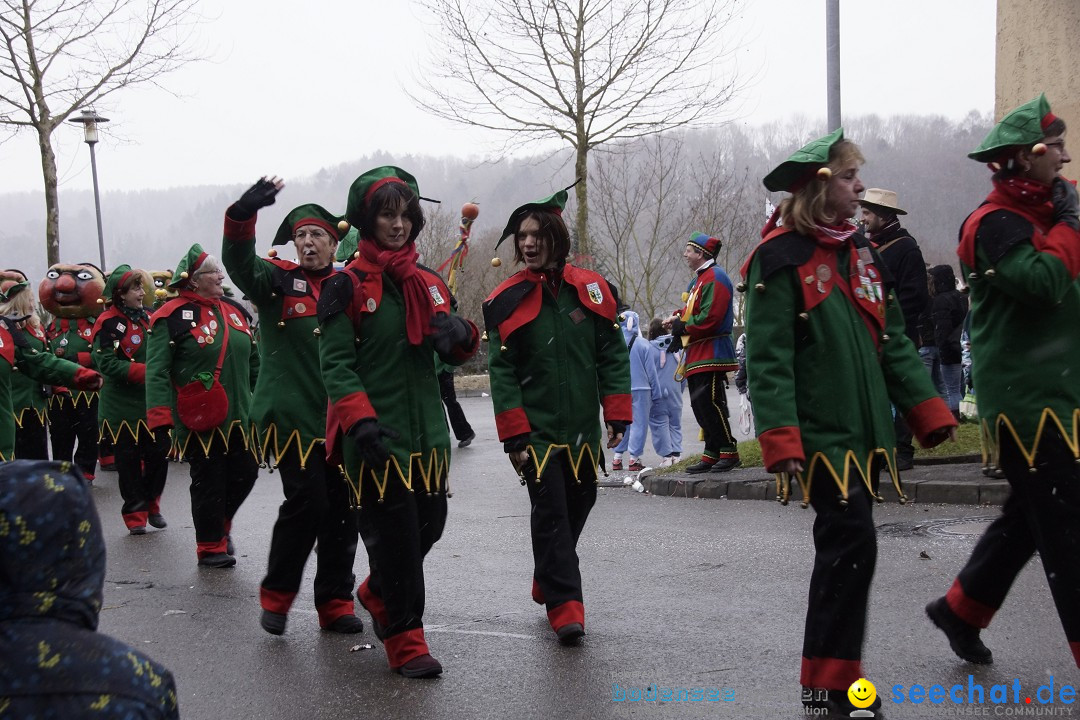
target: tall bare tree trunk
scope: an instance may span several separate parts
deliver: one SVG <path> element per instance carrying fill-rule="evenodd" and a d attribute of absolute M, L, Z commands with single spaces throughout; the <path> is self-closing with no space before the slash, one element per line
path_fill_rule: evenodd
<path fill-rule="evenodd" d="M 577 253 L 579 256 L 578 261 L 581 265 L 591 268 L 595 265 L 588 233 L 588 188 L 587 149 L 585 145 L 579 143 L 576 153 L 575 172 L 575 178 L 579 181 L 575 187 L 575 193 L 577 205 L 576 214 Z"/>
<path fill-rule="evenodd" d="M 44 179 L 46 210 L 46 229 L 47 261 L 49 266 L 59 262 L 59 215 L 56 160 L 54 151 L 51 144 L 51 131 L 38 127 L 38 139 Z"/>

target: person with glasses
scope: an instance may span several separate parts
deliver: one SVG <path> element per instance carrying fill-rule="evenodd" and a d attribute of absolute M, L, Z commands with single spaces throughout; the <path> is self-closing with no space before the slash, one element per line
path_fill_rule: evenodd
<path fill-rule="evenodd" d="M 360 633 L 365 625 L 355 614 L 353 566 L 357 544 L 357 527 L 350 511 L 348 487 L 338 467 L 327 462 L 325 444 L 327 395 L 320 369 L 317 305 L 323 286 L 334 274 L 333 260 L 342 235 L 349 225 L 316 203 L 293 208 L 278 227 L 267 259 L 257 257 L 255 229 L 258 209 L 271 205 L 284 185 L 279 178 L 261 178 L 225 211 L 222 260 L 233 281 L 257 310 L 260 321 L 260 370 L 251 409 L 251 432 L 262 462 L 279 470 L 284 496 L 272 534 L 267 571 L 260 585 L 261 628 L 276 636 L 285 632 L 288 613 L 300 589 L 305 565 L 317 541 L 314 601 L 320 627 L 331 632 Z M 274 248 L 292 243 L 297 261 L 281 259 Z"/>
<path fill-rule="evenodd" d="M 1080 433 L 1080 374 L 1076 373 L 1080 346 L 1080 204 L 1074 184 L 1060 175 L 1071 158 L 1065 146 L 1066 121 L 1054 115 L 1044 94 L 1006 114 L 969 158 L 991 167 L 993 190 L 962 225 L 958 253 L 969 283 L 971 349 L 978 416 L 993 446 L 990 453 L 1009 483 L 1010 493 L 999 516 L 987 529 L 945 595 L 930 602 L 925 609 L 932 623 L 944 632 L 955 655 L 971 663 L 990 664 L 994 655 L 979 636 L 1001 607 L 1015 579 L 1037 550 L 1073 661 L 1080 667 Z"/>
<path fill-rule="evenodd" d="M 254 437 L 249 436 L 251 395 L 258 373 L 258 354 L 251 333 L 248 316 L 240 304 L 224 296 L 224 273 L 219 261 L 195 243 L 178 263 L 171 286 L 179 293 L 152 315 L 147 359 L 146 386 L 147 423 L 152 431 L 172 428 L 172 448 L 177 457 L 189 463 L 191 505 L 199 566 L 226 569 L 237 564 L 230 534 L 233 518 L 253 487 L 258 474 Z"/>

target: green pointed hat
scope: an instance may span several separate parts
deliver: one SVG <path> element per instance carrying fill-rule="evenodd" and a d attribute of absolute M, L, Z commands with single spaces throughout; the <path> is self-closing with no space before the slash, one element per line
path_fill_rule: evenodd
<path fill-rule="evenodd" d="M 5 303 L 11 300 L 21 292 L 29 287 L 29 281 L 4 280 L 3 282 L 0 282 L 0 302 Z"/>
<path fill-rule="evenodd" d="M 510 216 L 504 229 L 495 246 L 496 250 L 506 238 L 515 234 L 519 225 L 526 215 L 535 210 L 544 210 L 551 211 L 561 216 L 568 199 L 568 190 L 578 184 L 576 180 L 573 184 L 544 198 L 523 205 L 514 210 Z"/>
<path fill-rule="evenodd" d="M 419 199 L 420 196 L 416 179 L 410 174 L 396 166 L 381 166 L 362 173 L 350 186 L 347 199 L 346 218 L 351 225 L 356 226 L 360 225 L 364 215 L 364 210 L 374 193 L 382 186 L 389 183 L 399 183 L 407 185 L 414 195 Z"/>
<path fill-rule="evenodd" d="M 356 251 L 358 246 L 358 231 L 355 226 L 350 226 L 349 230 L 341 240 L 337 249 L 335 260 L 339 262 L 349 262 Z"/>
<path fill-rule="evenodd" d="M 807 144 L 794 153 L 765 177 L 763 183 L 767 190 L 774 192 L 782 191 L 795 192 L 805 185 L 818 169 L 827 165 L 832 146 L 844 139 L 843 128 L 838 128 L 831 133 Z"/>
<path fill-rule="evenodd" d="M 982 162 L 991 162 L 1001 159 L 1017 146 L 1031 146 L 1045 138 L 1045 129 L 1057 119 L 1050 110 L 1050 106 L 1043 93 L 1038 97 L 1014 109 L 1005 115 L 976 149 L 968 154 L 969 158 Z"/>
<path fill-rule="evenodd" d="M 305 204 L 290 211 L 279 227 L 272 243 L 274 246 L 287 244 L 292 241 L 292 237 L 297 228 L 306 225 L 315 225 L 325 230 L 336 240 L 340 240 L 349 228 L 349 224 L 341 217 L 333 214 L 317 204 Z"/>
<path fill-rule="evenodd" d="M 190 277 L 194 274 L 205 260 L 208 255 L 203 249 L 199 243 L 195 243 L 189 249 L 185 255 L 179 262 L 173 272 L 173 277 L 168 287 L 178 288 L 186 283 Z"/>
<path fill-rule="evenodd" d="M 117 289 L 124 283 L 125 277 L 132 272 L 131 266 L 127 264 L 122 264 L 114 268 L 107 277 L 105 287 L 101 296 L 107 300 L 112 299 Z"/>

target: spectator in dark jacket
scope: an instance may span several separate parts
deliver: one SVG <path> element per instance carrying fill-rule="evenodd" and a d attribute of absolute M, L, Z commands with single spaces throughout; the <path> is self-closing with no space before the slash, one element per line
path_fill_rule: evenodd
<path fill-rule="evenodd" d="M 925 263 L 917 242 L 901 225 L 898 216 L 908 214 L 898 206 L 897 192 L 878 188 L 869 188 L 861 201 L 863 225 L 869 238 L 893 275 L 897 300 L 905 319 L 905 334 L 920 348 L 919 317 L 929 305 L 928 283 Z M 894 426 L 896 437 L 896 457 L 898 470 L 910 470 L 913 466 L 914 447 L 912 443 L 912 433 L 901 413 L 894 413 Z"/>
<path fill-rule="evenodd" d="M 930 276 L 934 289 L 930 312 L 933 325 L 933 333 L 939 356 L 942 377 L 946 391 L 945 399 L 951 411 L 959 420 L 959 405 L 962 398 L 962 354 L 960 340 L 968 308 L 966 296 L 957 289 L 955 275 L 950 265 L 937 265 L 930 269 Z"/>
<path fill-rule="evenodd" d="M 26 460 L 0 464 L 0 659 L 0 716 L 16 718 L 179 719 L 176 690 L 171 673 L 136 649 L 96 631 L 102 602 L 105 573 L 105 550 L 99 518 L 92 499 L 89 484 L 71 463 Z"/>

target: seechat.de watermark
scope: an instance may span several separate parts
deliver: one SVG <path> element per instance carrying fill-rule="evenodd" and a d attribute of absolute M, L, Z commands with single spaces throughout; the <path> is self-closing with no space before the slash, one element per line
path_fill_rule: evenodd
<path fill-rule="evenodd" d="M 937 706 L 948 715 L 999 717 L 1072 717 L 1077 695 L 1076 688 L 1072 685 L 1059 682 L 1052 676 L 1045 682 L 1032 689 L 1030 683 L 1026 689 L 1019 679 L 984 686 L 969 675 L 966 683 L 956 683 L 951 685 L 933 684 L 892 685 L 888 700 L 897 705 Z"/>
<path fill-rule="evenodd" d="M 629 686 L 612 683 L 612 702 L 619 702 L 733 702 L 735 698 L 735 692 L 734 688 L 708 687 L 691 687 L 663 686 L 653 683 L 643 686 Z"/>

